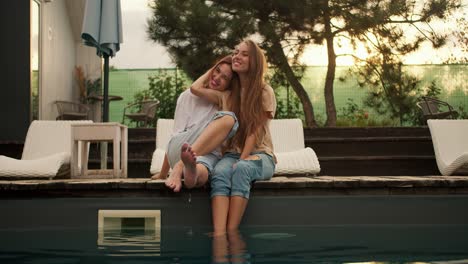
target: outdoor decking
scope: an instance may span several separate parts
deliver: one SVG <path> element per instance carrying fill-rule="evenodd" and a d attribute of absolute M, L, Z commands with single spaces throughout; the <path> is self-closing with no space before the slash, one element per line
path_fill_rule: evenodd
<path fill-rule="evenodd" d="M 442 194 L 447 195 L 468 194 L 468 176 L 383 176 L 377 177 L 357 176 L 337 177 L 329 176 L 307 177 L 285 177 L 277 176 L 268 181 L 258 181 L 253 185 L 252 195 L 372 195 L 403 195 L 407 194 L 426 195 Z M 163 180 L 137 179 L 66 179 L 62 180 L 34 180 L 0 181 L 0 197 L 31 197 L 35 196 L 52 197 L 76 197 L 87 196 L 91 197 L 152 196 L 179 196 L 189 193 L 209 197 L 209 187 L 188 190 L 184 189 L 179 193 L 174 193 L 165 186 Z"/>

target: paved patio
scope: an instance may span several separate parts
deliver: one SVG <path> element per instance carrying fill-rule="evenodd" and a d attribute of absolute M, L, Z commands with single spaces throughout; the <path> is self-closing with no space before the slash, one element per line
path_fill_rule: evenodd
<path fill-rule="evenodd" d="M 268 181 L 258 181 L 253 185 L 252 195 L 405 195 L 412 194 L 416 195 L 435 194 L 447 195 L 468 194 L 468 176 L 348 176 L 286 177 L 277 176 Z M 181 193 L 175 194 L 164 185 L 164 181 L 138 178 L 132 179 L 74 179 L 52 180 L 34 180 L 0 181 L 0 197 L 13 197 L 20 196 L 29 197 L 42 196 L 49 197 L 88 196 L 92 197 L 123 196 L 179 196 L 188 192 L 197 195 L 208 196 L 209 192 L 208 187 L 191 190 L 182 189 Z"/>

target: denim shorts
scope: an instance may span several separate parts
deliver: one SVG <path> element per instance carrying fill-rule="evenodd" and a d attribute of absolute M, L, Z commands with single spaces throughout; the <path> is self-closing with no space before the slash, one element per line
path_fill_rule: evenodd
<path fill-rule="evenodd" d="M 219 111 L 214 114 L 212 118 L 203 123 L 198 124 L 171 137 L 166 150 L 167 155 L 169 163 L 171 168 L 180 160 L 181 148 L 184 143 L 188 143 L 192 145 L 198 138 L 209 124 L 215 120 L 224 116 L 228 115 L 233 117 L 235 121 L 234 125 L 226 138 L 228 139 L 234 136 L 237 131 L 239 125 L 236 117 L 233 112 L 225 111 Z M 209 173 L 211 173 L 214 167 L 221 157 L 221 153 L 219 148 L 204 156 L 197 156 L 197 163 L 201 163 L 207 168 Z"/>
<path fill-rule="evenodd" d="M 251 155 L 256 155 L 261 159 L 255 160 L 239 160 L 241 154 L 237 153 L 226 153 L 221 160 L 217 163 L 211 176 L 211 197 L 218 196 L 240 196 L 249 200 L 251 183 L 257 180 L 269 180 L 273 176 L 275 168 L 273 157 L 263 152 L 258 152 Z"/>

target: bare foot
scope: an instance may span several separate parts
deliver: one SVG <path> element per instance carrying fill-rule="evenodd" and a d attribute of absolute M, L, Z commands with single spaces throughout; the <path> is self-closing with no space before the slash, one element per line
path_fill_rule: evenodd
<path fill-rule="evenodd" d="M 197 180 L 196 159 L 195 153 L 192 151 L 191 147 L 188 143 L 184 143 L 182 146 L 181 151 L 181 159 L 184 165 L 184 171 L 183 169 L 184 179 L 184 183 L 187 188 L 192 188 L 196 186 Z"/>
<path fill-rule="evenodd" d="M 183 163 L 179 162 L 174 167 L 169 177 L 166 179 L 165 184 L 167 187 L 171 189 L 175 192 L 179 192 L 181 188 L 181 179 L 183 168 Z"/>

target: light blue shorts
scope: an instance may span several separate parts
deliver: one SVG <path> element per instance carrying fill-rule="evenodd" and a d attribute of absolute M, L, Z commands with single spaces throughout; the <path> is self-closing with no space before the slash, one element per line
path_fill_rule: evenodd
<path fill-rule="evenodd" d="M 181 148 L 184 143 L 188 143 L 192 145 L 197 139 L 208 125 L 215 120 L 224 116 L 228 115 L 233 117 L 235 121 L 234 125 L 226 138 L 226 140 L 234 136 L 237 131 L 239 125 L 236 117 L 233 112 L 225 111 L 217 111 L 212 118 L 204 123 L 201 123 L 177 134 L 172 136 L 167 146 L 166 152 L 171 169 L 180 160 Z M 221 157 L 221 153 L 219 148 L 210 153 L 206 155 L 197 157 L 197 163 L 201 163 L 207 168 L 210 175 L 214 167 Z"/>
<path fill-rule="evenodd" d="M 218 196 L 240 196 L 249 200 L 251 183 L 257 180 L 269 180 L 273 176 L 275 168 L 273 157 L 263 152 L 258 152 L 251 155 L 256 155 L 261 159 L 255 160 L 239 160 L 241 154 L 237 153 L 226 153 L 216 165 L 211 177 L 211 197 Z"/>

